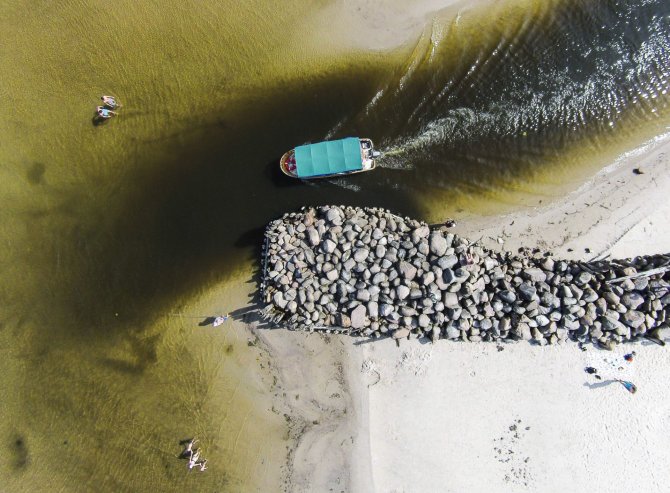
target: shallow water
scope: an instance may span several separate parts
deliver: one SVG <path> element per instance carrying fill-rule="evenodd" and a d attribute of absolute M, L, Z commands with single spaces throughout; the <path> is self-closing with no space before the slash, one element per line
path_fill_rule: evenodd
<path fill-rule="evenodd" d="M 281 9 L 260 1 L 155 5 L 133 2 L 62 1 L 25 4 L 16 0 L 0 5 L 1 106 L 13 110 L 0 112 L 0 231 L 3 280 L 0 290 L 0 368 L 3 372 L 0 429 L 7 453 L 0 456 L 0 476 L 15 491 L 96 489 L 102 491 L 170 490 L 196 485 L 200 491 L 266 491 L 279 481 L 286 446 L 284 420 L 270 411 L 269 373 L 258 364 L 259 353 L 236 331 L 201 331 L 197 316 L 230 310 L 246 302 L 227 288 L 249 280 L 265 222 L 286 211 L 307 204 L 341 203 L 380 206 L 434 220 L 455 212 L 486 212 L 561 192 L 565 182 L 593 170 L 651 136 L 664 132 L 668 124 L 670 5 L 661 1 L 599 2 L 517 1 L 457 14 L 446 9 L 402 47 L 365 50 L 321 19 L 331 3 L 283 2 Z M 310 184 L 288 181 L 278 173 L 276 159 L 294 144 L 354 134 L 370 136 L 386 154 L 375 173 Z M 194 433 L 200 436 L 213 464 L 205 476 L 188 475 L 173 455 L 179 450 L 174 441 Z M 115 94 L 123 103 L 118 119 L 93 126 L 93 110 L 103 93 Z"/>

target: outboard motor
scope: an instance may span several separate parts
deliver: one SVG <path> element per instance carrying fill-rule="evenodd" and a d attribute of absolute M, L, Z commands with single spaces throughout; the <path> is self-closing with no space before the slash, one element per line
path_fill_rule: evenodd
<path fill-rule="evenodd" d="M 381 152 L 377 151 L 373 151 L 372 153 L 372 157 L 373 159 L 381 156 Z"/>

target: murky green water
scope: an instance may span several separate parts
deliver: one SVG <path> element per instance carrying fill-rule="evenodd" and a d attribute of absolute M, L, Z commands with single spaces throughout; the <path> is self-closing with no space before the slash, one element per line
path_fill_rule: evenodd
<path fill-rule="evenodd" d="M 70 1 L 29 3 L 12 0 L 0 4 L 0 264 L 3 272 L 0 294 L 1 435 L 5 449 L 0 458 L 0 480 L 8 491 L 168 491 L 191 487 L 201 491 L 271 491 L 280 479 L 286 444 L 283 420 L 271 412 L 270 376 L 257 360 L 260 351 L 248 346 L 242 329 L 202 330 L 193 316 L 229 311 L 247 302 L 234 288 L 249 281 L 264 223 L 285 211 L 306 204 L 343 203 L 380 206 L 433 219 L 460 208 L 483 210 L 520 202 L 534 193 L 549 193 L 563 180 L 605 163 L 648 137 L 664 132 L 670 119 L 667 97 L 670 5 L 662 1 L 599 2 L 517 1 L 457 15 L 446 10 L 403 47 L 366 50 L 341 28 L 347 22 L 326 22 L 331 2 L 208 2 L 176 3 Z M 350 179 L 310 184 L 288 181 L 278 174 L 276 159 L 296 143 L 355 134 L 372 137 L 386 153 L 377 171 Z M 177 440 L 196 433 L 212 461 L 206 475 L 187 474 L 183 463 L 175 460 Z M 123 103 L 119 117 L 103 125 L 92 125 L 93 111 L 101 94 L 115 94 Z"/>

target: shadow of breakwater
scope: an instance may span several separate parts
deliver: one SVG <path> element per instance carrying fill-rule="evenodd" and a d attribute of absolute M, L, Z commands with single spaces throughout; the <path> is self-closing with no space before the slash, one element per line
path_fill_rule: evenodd
<path fill-rule="evenodd" d="M 122 332 L 134 334 L 182 300 L 230 277 L 259 253 L 248 246 L 259 245 L 266 220 L 305 203 L 338 202 L 362 205 L 377 203 L 414 210 L 407 196 L 372 186 L 364 195 L 326 181 L 313 184 L 292 181 L 278 173 L 276 159 L 286 148 L 308 138 L 319 139 L 346 106 L 353 110 L 374 88 L 375 73 L 354 73 L 307 83 L 305 88 L 282 89 L 281 99 L 273 91 L 222 115 L 219 120 L 192 133 L 143 145 L 142 159 L 111 188 L 97 194 L 95 183 L 82 183 L 67 189 L 42 188 L 56 204 L 49 211 L 35 209 L 29 213 L 29 243 L 46 246 L 42 252 L 29 252 L 37 277 L 27 298 L 36 300 L 28 317 L 37 320 L 49 319 L 51 329 L 84 342 Z M 150 362 L 152 339 L 145 339 L 141 360 Z M 306 130 L 304 120 L 290 118 L 294 112 L 308 115 L 313 126 Z M 36 302 L 48 293 L 48 307 Z M 152 152 L 165 158 L 152 163 Z M 57 250 L 57 269 L 52 263 Z"/>

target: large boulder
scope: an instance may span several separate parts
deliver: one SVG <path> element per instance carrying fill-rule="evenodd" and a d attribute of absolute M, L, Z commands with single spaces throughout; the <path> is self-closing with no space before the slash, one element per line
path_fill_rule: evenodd
<path fill-rule="evenodd" d="M 412 242 L 412 243 L 417 244 L 419 243 L 422 238 L 426 238 L 430 235 L 430 230 L 428 226 L 427 225 L 423 225 L 413 230 L 411 234 Z"/>
<path fill-rule="evenodd" d="M 350 314 L 351 327 L 355 329 L 359 329 L 363 328 L 366 324 L 367 320 L 367 308 L 363 305 L 359 305 L 354 308 Z"/>
<path fill-rule="evenodd" d="M 406 281 L 410 281 L 414 279 L 417 273 L 416 267 L 408 262 L 402 260 L 399 264 L 399 270 L 401 275 Z"/>
<path fill-rule="evenodd" d="M 439 257 L 443 256 L 446 252 L 448 247 L 446 240 L 441 233 L 437 232 L 433 232 L 430 236 L 430 252 L 434 255 Z"/>

